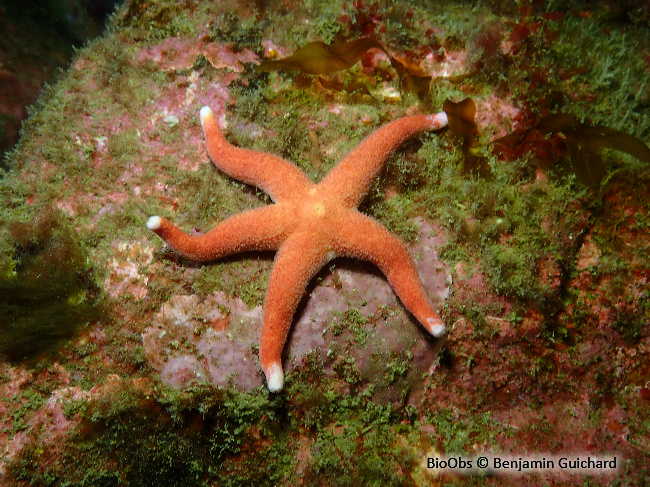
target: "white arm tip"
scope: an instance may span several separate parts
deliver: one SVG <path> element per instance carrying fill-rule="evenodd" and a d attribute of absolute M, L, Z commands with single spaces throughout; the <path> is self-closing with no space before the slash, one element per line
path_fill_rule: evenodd
<path fill-rule="evenodd" d="M 161 217 L 157 216 L 153 216 L 148 219 L 148 220 L 146 224 L 147 228 L 153 231 L 158 230 L 156 229 L 160 228 L 162 222 Z"/>
<path fill-rule="evenodd" d="M 207 106 L 203 106 L 200 111 L 200 115 L 201 123 L 203 124 L 205 120 L 213 115 L 211 108 Z"/>
<path fill-rule="evenodd" d="M 442 129 L 448 125 L 448 116 L 444 111 L 437 114 L 433 114 L 428 116 L 431 123 L 431 129 L 434 130 Z"/>
<path fill-rule="evenodd" d="M 427 323 L 430 333 L 435 337 L 439 337 L 445 332 L 446 328 L 444 324 L 438 319 L 434 318 L 427 318 Z"/>
<path fill-rule="evenodd" d="M 265 371 L 267 378 L 267 382 L 268 388 L 270 392 L 277 392 L 281 390 L 283 386 L 284 378 L 283 372 L 280 364 L 275 363 L 270 366 L 268 371 Z"/>

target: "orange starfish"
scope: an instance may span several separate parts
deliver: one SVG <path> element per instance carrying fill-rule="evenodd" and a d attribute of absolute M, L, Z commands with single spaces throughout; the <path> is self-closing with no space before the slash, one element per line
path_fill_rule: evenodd
<path fill-rule="evenodd" d="M 315 184 L 294 164 L 272 155 L 235 147 L 225 140 L 210 108 L 203 107 L 200 114 L 209 156 L 220 169 L 233 178 L 258 187 L 268 193 L 275 204 L 236 215 L 227 219 L 206 234 L 195 236 L 187 234 L 162 217 L 152 216 L 146 226 L 157 234 L 169 247 L 185 258 L 198 261 L 209 261 L 240 252 L 270 250 L 277 251 L 265 301 L 259 356 L 270 392 L 281 390 L 284 382 L 281 355 L 296 308 L 310 281 L 323 266 L 336 257 L 344 256 L 370 261 L 382 271 L 404 305 L 433 336 L 440 336 L 446 327 L 429 303 L 421 285 L 414 263 L 402 241 L 377 222 L 356 209 L 391 152 L 409 137 L 425 131 L 442 129 L 449 122 L 445 113 L 400 118 L 375 131 L 346 156 L 319 184 Z"/>

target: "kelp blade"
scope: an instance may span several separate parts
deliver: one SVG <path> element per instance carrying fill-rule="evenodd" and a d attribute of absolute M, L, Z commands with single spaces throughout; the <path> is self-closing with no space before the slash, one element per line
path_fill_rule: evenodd
<path fill-rule="evenodd" d="M 311 42 L 294 52 L 291 56 L 278 60 L 262 62 L 258 68 L 262 71 L 273 71 L 277 70 L 298 71 L 309 74 L 325 74 L 348 69 L 358 62 L 369 49 L 374 48 L 384 49 L 379 43 L 369 38 L 362 38 L 347 42 L 328 45 L 320 41 Z"/>

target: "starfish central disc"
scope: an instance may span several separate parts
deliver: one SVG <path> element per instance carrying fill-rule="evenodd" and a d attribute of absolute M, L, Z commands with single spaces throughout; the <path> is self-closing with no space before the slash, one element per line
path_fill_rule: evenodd
<path fill-rule="evenodd" d="M 325 206 L 323 202 L 317 202 L 312 206 L 313 214 L 314 216 L 319 217 L 324 217 L 326 213 Z"/>
<path fill-rule="evenodd" d="M 224 137 L 209 107 L 203 107 L 200 114 L 209 156 L 218 168 L 235 179 L 258 187 L 268 193 L 275 204 L 232 216 L 205 234 L 196 236 L 188 235 L 163 217 L 152 216 L 146 226 L 154 232 L 173 250 L 186 258 L 199 261 L 209 261 L 245 251 L 273 250 L 277 252 L 266 295 L 260 345 L 260 361 L 270 391 L 281 391 L 284 382 L 281 355 L 296 308 L 310 281 L 325 264 L 337 256 L 367 260 L 376 265 L 384 274 L 404 305 L 431 335 L 439 336 L 446 330 L 443 322 L 428 302 L 413 262 L 404 244 L 376 221 L 358 211 L 357 207 L 391 152 L 407 139 L 419 133 L 444 128 L 449 123 L 445 113 L 400 118 L 380 128 L 364 140 L 338 164 L 317 186 L 294 164 L 270 154 L 253 151 L 232 146 Z"/>

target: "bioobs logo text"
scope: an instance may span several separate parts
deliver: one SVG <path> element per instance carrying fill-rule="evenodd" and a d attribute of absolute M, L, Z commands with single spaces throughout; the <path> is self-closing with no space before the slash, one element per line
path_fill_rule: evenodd
<path fill-rule="evenodd" d="M 523 475 L 537 473 L 577 474 L 596 475 L 610 474 L 616 472 L 620 463 L 616 455 L 598 456 L 587 455 L 583 456 L 541 455 L 537 456 L 514 456 L 489 454 L 484 456 L 452 456 L 447 458 L 435 457 L 428 457 L 426 462 L 427 468 L 431 471 L 452 471 L 463 474 L 471 474 L 480 471 L 497 474 Z"/>
<path fill-rule="evenodd" d="M 474 459 L 465 459 L 459 456 L 460 457 L 452 457 L 444 459 L 438 458 L 437 457 L 431 458 L 427 458 L 427 468 L 432 469 L 438 469 L 443 470 L 450 469 L 454 470 L 459 469 L 472 469 L 476 467 Z M 478 468 L 484 468 L 489 465 L 485 465 L 483 466 L 478 466 Z"/>

